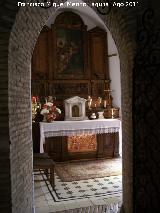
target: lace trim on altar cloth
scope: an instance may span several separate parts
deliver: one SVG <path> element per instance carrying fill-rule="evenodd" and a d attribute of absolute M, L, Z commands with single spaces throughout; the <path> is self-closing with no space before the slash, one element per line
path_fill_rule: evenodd
<path fill-rule="evenodd" d="M 84 134 L 82 135 L 91 134 L 97 134 L 110 133 L 114 133 L 119 132 L 119 127 L 112 127 L 108 128 L 103 128 L 91 129 L 87 129 L 71 130 L 61 130 L 57 131 L 59 130 L 52 132 L 54 131 L 50 132 L 50 131 L 44 133 L 44 136 L 47 137 L 62 136 L 68 136 L 79 135 Z"/>
<path fill-rule="evenodd" d="M 70 121 L 58 121 L 51 123 L 45 123 L 41 122 L 40 125 L 40 152 L 42 153 L 44 152 L 43 147 L 44 142 L 45 144 L 45 137 L 64 136 L 84 135 L 91 134 L 97 134 L 110 133 L 114 133 L 119 132 L 119 131 L 121 127 L 121 121 L 118 119 L 100 119 L 90 121 L 92 120 L 74 121 L 76 122 Z"/>

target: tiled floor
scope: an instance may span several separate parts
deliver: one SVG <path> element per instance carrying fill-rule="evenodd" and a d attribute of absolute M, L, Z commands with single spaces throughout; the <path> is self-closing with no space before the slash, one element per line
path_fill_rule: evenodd
<path fill-rule="evenodd" d="M 122 176 L 114 176 L 102 178 L 98 178 L 86 180 L 77 181 L 69 182 L 62 182 L 56 174 L 55 177 L 55 189 L 54 191 L 48 181 L 44 182 L 45 181 L 36 181 L 44 178 L 44 175 L 40 176 L 35 175 L 35 205 L 36 213 L 40 213 L 63 212 L 81 212 L 86 213 L 94 212 L 101 213 L 99 212 L 113 213 L 117 213 L 118 209 L 121 205 L 122 191 Z"/>

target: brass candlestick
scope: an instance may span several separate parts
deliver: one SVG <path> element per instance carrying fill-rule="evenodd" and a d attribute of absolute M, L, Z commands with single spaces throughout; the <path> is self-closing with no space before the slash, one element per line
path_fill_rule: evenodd
<path fill-rule="evenodd" d="M 87 101 L 88 105 L 88 109 L 91 109 L 92 101 L 91 95 L 90 97 L 89 95 Z"/>
<path fill-rule="evenodd" d="M 105 96 L 104 99 L 104 108 L 111 108 L 112 106 L 112 99 L 113 99 L 111 95 L 111 92 L 114 90 L 106 89 L 108 90 L 104 90 L 105 95 L 103 96 Z"/>

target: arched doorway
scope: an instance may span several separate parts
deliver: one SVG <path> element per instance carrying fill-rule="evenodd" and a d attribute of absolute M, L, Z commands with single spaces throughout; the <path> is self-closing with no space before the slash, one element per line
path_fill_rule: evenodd
<path fill-rule="evenodd" d="M 53 7 L 46 10 L 43 8 L 37 7 L 26 7 L 21 7 L 18 13 L 10 36 L 9 53 L 9 96 L 10 130 L 11 146 L 10 150 L 11 162 L 11 174 L 17 173 L 18 177 L 14 178 L 14 175 L 11 175 L 12 185 L 12 204 L 17 203 L 17 199 L 20 195 L 22 187 L 25 191 L 21 197 L 21 208 L 20 204 L 12 207 L 14 213 L 18 209 L 26 209 L 26 212 L 31 212 L 33 204 L 32 197 L 33 190 L 32 189 L 32 160 L 31 125 L 31 107 L 30 103 L 31 95 L 30 93 L 31 89 L 31 79 L 30 75 L 31 73 L 30 66 L 33 49 L 40 31 L 48 18 L 54 12 L 55 8 Z M 127 22 L 125 18 L 116 10 L 112 10 L 108 16 L 103 17 L 105 23 L 111 32 L 117 46 L 120 55 L 121 73 L 122 97 L 122 108 L 123 124 L 122 128 L 123 134 L 123 181 L 124 191 L 123 204 L 126 212 L 131 212 L 132 206 L 132 121 L 131 117 L 132 101 L 132 69 L 133 65 L 132 61 L 133 57 L 133 48 L 134 44 L 131 39 L 130 35 L 125 27 Z M 119 26 L 119 22 L 117 19 L 117 15 L 120 21 L 124 24 L 123 28 Z M 18 183 L 20 183 L 19 188 L 17 188 Z M 15 187 L 18 190 L 15 192 Z"/>

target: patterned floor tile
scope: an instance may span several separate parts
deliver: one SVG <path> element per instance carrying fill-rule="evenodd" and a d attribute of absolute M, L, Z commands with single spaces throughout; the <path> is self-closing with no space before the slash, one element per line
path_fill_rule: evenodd
<path fill-rule="evenodd" d="M 117 197 L 117 198 L 121 204 L 122 196 L 122 176 L 115 176 L 85 180 L 69 182 L 62 182 L 56 174 L 55 177 L 55 189 L 53 190 L 49 182 L 40 181 L 36 182 L 36 177 L 35 180 L 35 202 L 38 202 L 37 203 L 36 207 L 40 208 L 40 200 L 43 194 L 43 205 L 45 201 L 46 203 L 52 212 L 57 212 L 54 210 L 60 211 L 64 210 L 64 211 L 69 209 L 70 208 L 77 208 L 78 204 L 76 203 L 79 203 L 79 207 L 84 205 L 85 206 L 93 205 L 97 204 L 101 205 L 106 203 L 107 204 L 108 199 L 113 199 Z M 42 175 L 41 179 L 43 179 L 45 175 Z M 38 197 L 39 194 L 39 199 Z"/>

